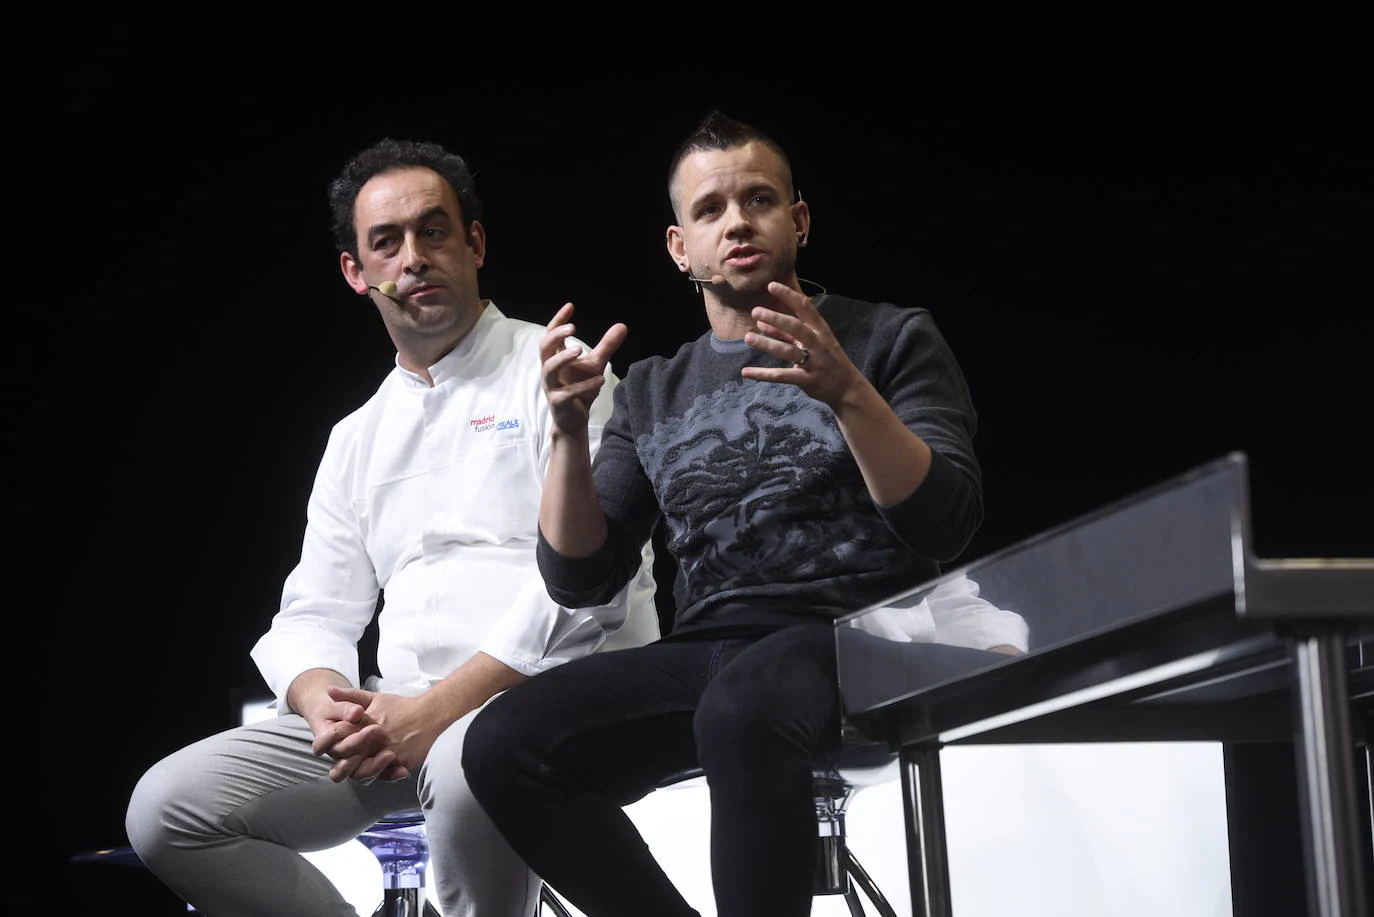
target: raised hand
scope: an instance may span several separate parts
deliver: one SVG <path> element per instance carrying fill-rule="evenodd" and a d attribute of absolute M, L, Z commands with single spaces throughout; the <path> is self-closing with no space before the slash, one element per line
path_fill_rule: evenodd
<path fill-rule="evenodd" d="M 792 384 L 835 409 L 858 388 L 868 387 L 868 383 L 843 350 L 810 298 L 784 284 L 774 281 L 769 284 L 768 291 L 787 312 L 756 306 L 751 313 L 760 333 L 750 332 L 745 335 L 746 342 L 754 348 L 790 362 L 791 366 L 775 368 L 747 367 L 742 370 L 743 376 L 757 380 Z"/>
<path fill-rule="evenodd" d="M 772 281 L 767 290 L 786 312 L 757 306 L 750 313 L 761 333 L 746 332 L 747 344 L 793 364 L 776 368 L 746 367 L 740 372 L 747 378 L 795 385 L 833 410 L 836 420 L 876 505 L 891 507 L 908 498 L 924 480 L 931 466 L 931 448 L 897 416 L 888 402 L 851 361 L 808 296 L 785 285 Z"/>
<path fill-rule="evenodd" d="M 560 432 L 580 435 L 586 428 L 591 406 L 605 381 L 605 368 L 628 334 L 628 329 L 622 322 L 612 325 L 593 349 L 587 350 L 571 339 L 576 329 L 571 322 L 573 303 L 564 304 L 549 323 L 540 347 L 543 386 L 555 426 Z"/>

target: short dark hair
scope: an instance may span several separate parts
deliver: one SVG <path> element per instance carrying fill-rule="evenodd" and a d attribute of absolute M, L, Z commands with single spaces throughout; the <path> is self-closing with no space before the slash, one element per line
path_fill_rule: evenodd
<path fill-rule="evenodd" d="M 777 154 L 784 167 L 788 196 L 793 195 L 791 162 L 781 145 L 769 135 L 756 126 L 733 118 L 716 109 L 711 109 L 681 144 L 671 162 L 668 174 L 668 184 L 669 198 L 676 211 L 676 202 L 672 202 L 673 184 L 679 169 L 685 159 L 697 152 L 729 150 L 753 142 L 763 144 Z"/>
<path fill-rule="evenodd" d="M 481 218 L 481 202 L 476 192 L 474 178 L 465 159 L 434 142 L 384 138 L 352 156 L 328 187 L 332 231 L 337 249 L 358 258 L 355 222 L 357 197 L 364 185 L 377 175 L 413 166 L 428 168 L 440 175 L 451 187 L 458 201 L 465 237 L 470 238 L 472 222 Z"/>

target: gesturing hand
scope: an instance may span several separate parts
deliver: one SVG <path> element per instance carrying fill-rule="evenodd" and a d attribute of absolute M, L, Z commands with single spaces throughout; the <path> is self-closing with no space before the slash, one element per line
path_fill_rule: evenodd
<path fill-rule="evenodd" d="M 586 429 L 591 406 L 605 381 L 604 371 L 612 356 L 625 340 L 629 330 L 622 322 L 612 325 L 593 349 L 586 350 L 576 342 L 568 344 L 576 329 L 570 321 L 573 311 L 573 303 L 564 304 L 549 323 L 540 346 L 543 386 L 555 426 L 562 433 L 579 434 Z"/>
<path fill-rule="evenodd" d="M 793 384 L 833 408 L 837 408 L 852 388 L 865 384 L 864 378 L 840 345 L 809 297 L 777 281 L 769 283 L 768 291 L 787 312 L 756 306 L 751 313 L 761 333 L 749 332 L 744 337 L 749 346 L 792 363 L 785 367 L 744 367 L 742 375 L 756 380 Z"/>

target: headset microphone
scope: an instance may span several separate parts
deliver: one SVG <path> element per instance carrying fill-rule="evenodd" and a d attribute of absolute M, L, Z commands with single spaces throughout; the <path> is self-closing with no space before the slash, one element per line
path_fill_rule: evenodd
<path fill-rule="evenodd" d="M 694 286 L 697 293 L 701 292 L 702 284 L 719 285 L 725 283 L 725 279 L 723 275 L 719 274 L 714 274 L 708 278 L 698 277 L 687 273 L 687 278 Z"/>
<path fill-rule="evenodd" d="M 398 289 L 396 284 L 391 281 L 385 281 L 378 285 L 368 284 L 369 289 L 375 289 L 384 296 L 396 302 Z"/>

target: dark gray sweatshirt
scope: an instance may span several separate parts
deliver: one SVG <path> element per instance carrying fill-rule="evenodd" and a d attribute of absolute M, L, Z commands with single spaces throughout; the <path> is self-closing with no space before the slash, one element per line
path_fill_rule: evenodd
<path fill-rule="evenodd" d="M 770 626 L 827 619 L 882 601 L 939 575 L 938 563 L 953 560 L 966 546 L 982 520 L 981 475 L 972 445 L 977 420 L 966 381 L 952 352 L 928 311 L 823 294 L 814 301 L 847 354 L 906 423 L 935 453 L 929 475 L 911 496 L 892 508 L 874 504 L 831 409 L 793 385 L 754 381 L 739 376 L 744 365 L 779 366 L 780 361 L 737 340 L 723 341 L 708 332 L 669 358 L 654 356 L 634 363 L 614 393 L 614 409 L 594 462 L 596 488 L 611 531 L 606 545 L 590 558 L 575 559 L 556 554 L 540 535 L 537 558 L 551 597 L 568 608 L 608 602 L 638 567 L 641 548 L 663 516 L 669 550 L 677 562 L 675 634 L 706 628 Z"/>

